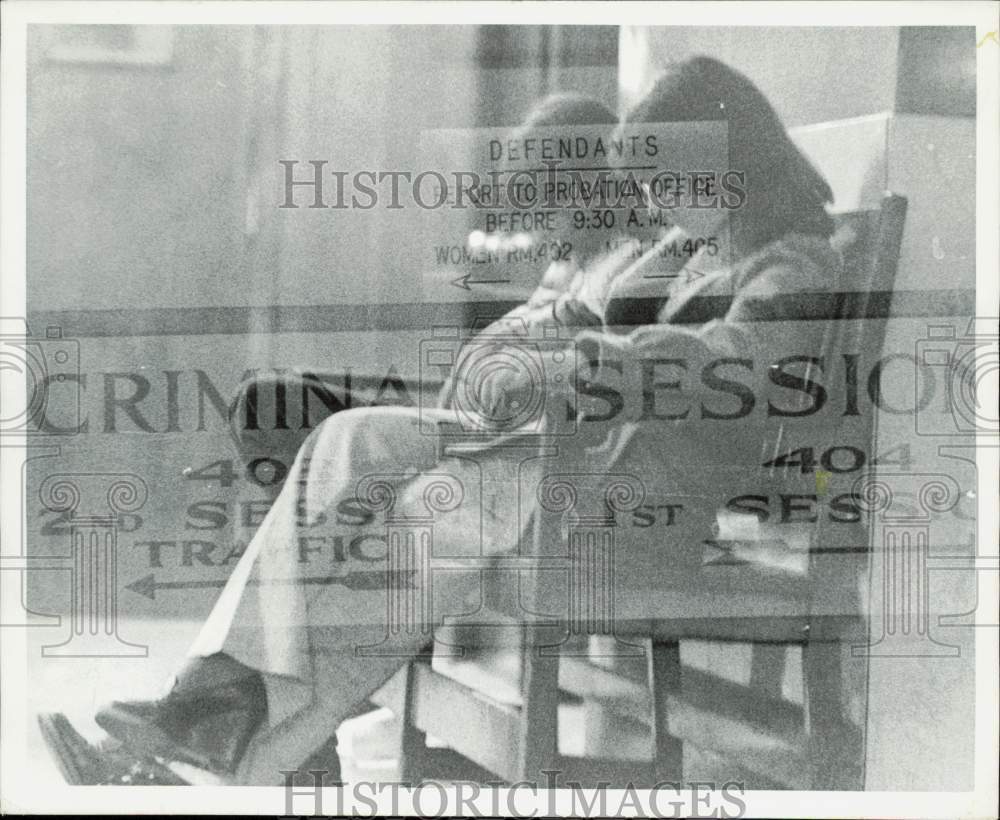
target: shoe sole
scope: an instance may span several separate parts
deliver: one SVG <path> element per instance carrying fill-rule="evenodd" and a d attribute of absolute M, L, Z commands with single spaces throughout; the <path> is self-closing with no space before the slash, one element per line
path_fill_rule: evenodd
<path fill-rule="evenodd" d="M 96 720 L 101 727 L 137 755 L 144 757 L 158 757 L 168 760 L 177 760 L 213 772 L 219 771 L 219 767 L 206 757 L 179 745 L 165 732 L 154 724 L 130 712 L 113 707 L 109 707 L 101 711 Z"/>
<path fill-rule="evenodd" d="M 175 772 L 152 758 L 143 759 L 142 766 L 155 777 L 156 782 L 152 784 L 144 782 L 132 783 L 118 783 L 108 780 L 108 766 L 100 749 L 96 748 L 79 733 L 62 713 L 41 713 L 37 718 L 42 736 L 64 778 L 69 785 L 153 785 L 186 786 L 191 784 Z M 102 770 L 104 775 L 95 780 L 99 772 L 93 771 L 88 775 L 78 762 L 85 756 L 93 758 L 93 768 Z"/>
<path fill-rule="evenodd" d="M 64 779 L 71 785 L 91 785 L 77 763 L 76 751 L 80 748 L 86 748 L 89 744 L 75 729 L 63 713 L 41 713 L 37 717 L 42 736 Z"/>

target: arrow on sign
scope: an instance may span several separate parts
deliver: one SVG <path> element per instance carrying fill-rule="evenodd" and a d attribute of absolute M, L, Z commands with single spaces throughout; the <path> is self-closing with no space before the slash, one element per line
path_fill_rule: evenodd
<path fill-rule="evenodd" d="M 301 578 L 264 580 L 252 579 L 246 583 L 250 586 L 273 585 L 277 586 L 300 585 L 340 585 L 352 590 L 376 590 L 385 588 L 389 573 L 379 570 L 358 572 L 342 576 L 317 576 Z M 157 590 L 221 588 L 227 583 L 225 579 L 186 581 L 156 581 L 155 574 L 150 574 L 124 587 L 129 590 L 155 601 Z M 413 577 L 417 571 L 408 570 L 391 573 L 394 588 L 414 588 Z"/>
<path fill-rule="evenodd" d="M 451 285 L 467 290 L 471 290 L 470 285 L 489 284 L 508 284 L 512 281 L 508 279 L 476 280 L 470 281 L 472 273 L 462 275 L 451 281 Z"/>
<path fill-rule="evenodd" d="M 697 279 L 702 278 L 705 274 L 691 269 L 679 272 L 666 274 L 648 274 L 643 276 L 644 279 L 670 279 L 679 278 L 686 273 L 686 282 L 689 283 Z"/>

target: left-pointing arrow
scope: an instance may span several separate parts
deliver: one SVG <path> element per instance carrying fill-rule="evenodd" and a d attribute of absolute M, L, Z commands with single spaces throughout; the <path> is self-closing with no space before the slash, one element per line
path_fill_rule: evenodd
<path fill-rule="evenodd" d="M 300 578 L 278 579 L 251 579 L 246 584 L 250 586 L 272 585 L 277 586 L 302 585 L 338 585 L 355 590 L 373 590 L 386 588 L 387 584 L 391 579 L 393 588 L 413 588 L 414 577 L 418 571 L 412 570 L 389 573 L 383 570 L 368 570 L 340 576 L 316 576 Z M 126 586 L 127 589 L 155 601 L 157 590 L 221 588 L 227 583 L 225 579 L 179 581 L 156 581 L 155 574 L 149 574 Z"/>
<path fill-rule="evenodd" d="M 471 279 L 472 274 L 464 274 L 451 281 L 451 285 L 467 290 L 471 290 L 470 285 L 493 284 L 508 284 L 512 281 L 509 279 L 499 279 L 477 280 Z"/>

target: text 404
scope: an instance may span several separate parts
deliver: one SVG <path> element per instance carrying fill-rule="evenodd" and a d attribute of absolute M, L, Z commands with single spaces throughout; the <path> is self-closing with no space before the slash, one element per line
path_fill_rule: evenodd
<path fill-rule="evenodd" d="M 794 449 L 780 455 L 763 464 L 764 468 L 781 469 L 787 471 L 798 467 L 801 473 L 813 473 L 818 468 L 828 473 L 851 473 L 862 469 L 867 461 L 867 454 L 858 447 L 842 445 L 830 447 L 822 451 L 817 459 L 815 450 L 812 446 Z M 909 444 L 902 444 L 873 457 L 871 464 L 876 465 L 897 467 L 904 471 L 910 470 L 912 462 Z"/>

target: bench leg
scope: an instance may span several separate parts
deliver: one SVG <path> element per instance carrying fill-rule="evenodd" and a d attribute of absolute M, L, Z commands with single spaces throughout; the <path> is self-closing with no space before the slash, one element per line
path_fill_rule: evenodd
<path fill-rule="evenodd" d="M 538 640 L 526 640 L 523 656 L 522 687 L 523 704 L 521 713 L 520 752 L 518 767 L 522 779 L 534 783 L 543 789 L 547 781 L 543 772 L 558 764 L 558 711 L 559 697 L 558 680 L 559 658 L 557 654 L 544 652 L 545 647 Z"/>
<path fill-rule="evenodd" d="M 864 733 L 851 723 L 846 713 L 842 658 L 843 644 L 839 641 L 817 641 L 806 643 L 803 652 L 803 662 L 809 762 L 812 788 L 818 790 L 862 790 L 864 786 Z"/>
<path fill-rule="evenodd" d="M 414 786 L 418 785 L 424 776 L 421 771 L 421 764 L 426 751 L 426 733 L 418 729 L 414 723 L 414 706 L 416 695 L 416 676 L 415 664 L 423 662 L 419 660 L 411 660 L 400 672 L 402 683 L 395 692 L 395 701 L 390 708 L 398 716 L 398 763 L 397 770 L 399 782 Z"/>
<path fill-rule="evenodd" d="M 670 734 L 670 724 L 668 710 L 668 700 L 670 696 L 680 694 L 681 688 L 680 642 L 660 642 L 654 639 L 649 653 L 648 674 L 652 708 L 653 769 L 657 780 L 679 781 L 683 779 L 683 742 Z"/>

